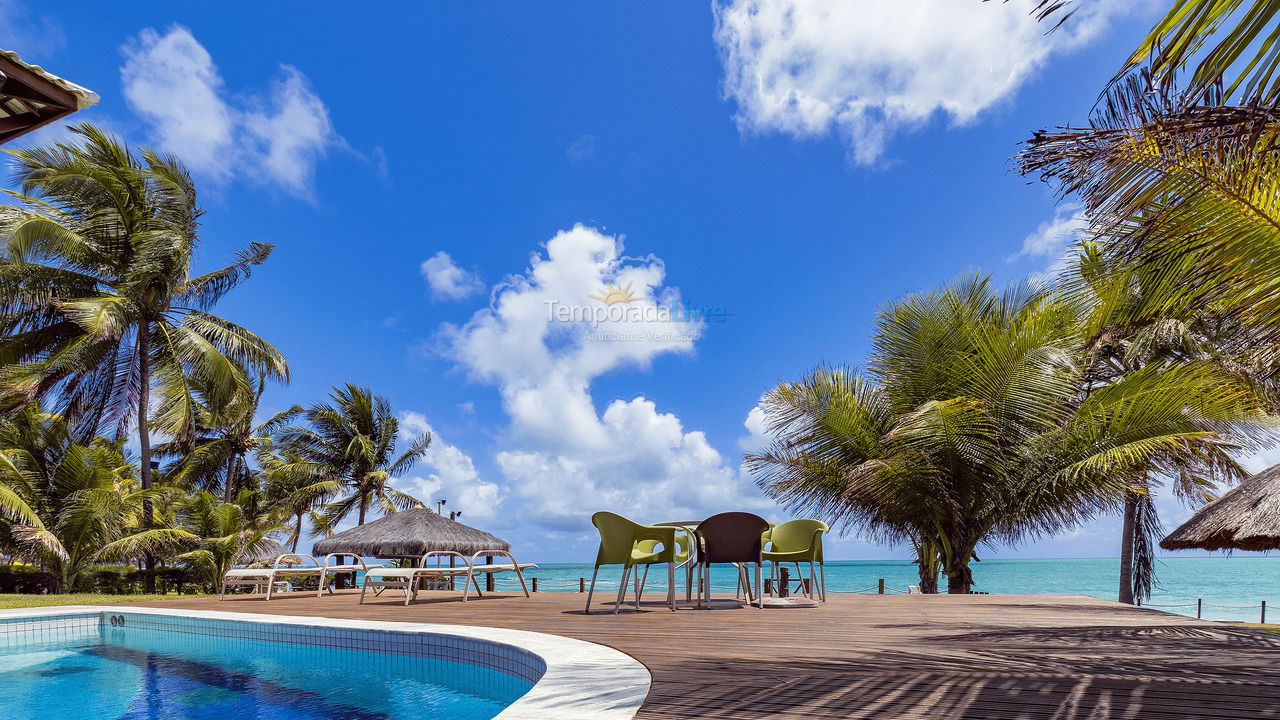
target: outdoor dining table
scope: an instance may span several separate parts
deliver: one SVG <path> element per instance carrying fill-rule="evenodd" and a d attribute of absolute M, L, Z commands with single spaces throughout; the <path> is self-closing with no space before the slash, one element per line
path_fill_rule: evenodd
<path fill-rule="evenodd" d="M 692 587 L 693 583 L 692 568 L 695 558 L 695 538 L 694 531 L 701 521 L 669 521 L 656 523 L 655 526 L 668 527 L 674 527 L 684 530 L 689 538 L 689 545 L 688 556 L 683 565 L 686 571 L 686 602 L 692 602 Z"/>

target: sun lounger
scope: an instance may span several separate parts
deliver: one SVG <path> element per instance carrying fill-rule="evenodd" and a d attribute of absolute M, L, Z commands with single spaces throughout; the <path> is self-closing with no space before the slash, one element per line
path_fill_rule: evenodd
<path fill-rule="evenodd" d="M 344 557 L 350 554 L 331 553 L 326 555 L 323 564 L 326 586 L 331 590 L 338 575 L 351 574 L 354 579 L 359 573 L 384 567 L 380 564 L 366 564 L 361 558 L 356 557 L 357 562 L 353 564 L 344 564 L 335 562 L 335 559 Z"/>
<path fill-rule="evenodd" d="M 387 589 L 400 589 L 404 594 L 406 606 L 415 599 L 423 581 L 434 579 L 463 579 L 463 602 L 469 600 L 470 587 L 474 586 L 478 596 L 483 597 L 477 578 L 482 574 L 492 575 L 505 572 L 515 572 L 526 597 L 530 596 L 523 577 L 523 570 L 539 567 L 532 563 L 518 563 L 509 552 L 496 550 L 478 552 L 469 559 L 460 553 L 449 551 L 435 551 L 425 554 L 419 562 L 419 567 L 407 568 L 378 568 L 367 571 L 362 585 L 360 603 L 364 603 L 366 592 L 370 589 L 375 590 L 375 596 Z M 462 561 L 460 565 L 449 567 L 440 565 L 426 566 L 430 558 L 441 558 L 450 556 L 458 558 Z M 511 559 L 511 564 L 475 564 L 476 559 L 482 556 L 503 556 Z"/>
<path fill-rule="evenodd" d="M 327 588 L 332 593 L 331 578 L 344 573 L 368 572 L 381 566 L 375 565 L 367 565 L 361 560 L 356 564 L 329 564 L 337 555 L 329 554 L 322 565 L 312 555 L 293 553 L 278 556 L 271 567 L 255 568 L 238 568 L 228 571 L 222 580 L 220 599 L 225 599 L 227 587 L 244 586 L 254 586 L 260 593 L 262 588 L 266 588 L 265 600 L 270 600 L 277 584 L 281 582 L 304 579 L 313 577 L 317 579 L 317 597 L 321 597 Z M 293 564 L 310 561 L 311 565 Z"/>

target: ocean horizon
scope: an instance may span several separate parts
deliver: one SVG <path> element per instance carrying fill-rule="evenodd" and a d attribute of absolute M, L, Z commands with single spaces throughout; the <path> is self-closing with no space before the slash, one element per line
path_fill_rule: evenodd
<path fill-rule="evenodd" d="M 1280 621 L 1280 557 L 1256 556 L 1164 557 L 1158 559 L 1157 574 L 1159 584 L 1145 606 L 1194 617 L 1197 600 L 1201 601 L 1203 619 L 1259 622 L 1263 600 L 1267 603 L 1269 620 Z M 971 565 L 975 581 L 974 591 L 995 594 L 1064 594 L 1083 595 L 1114 601 L 1118 596 L 1119 558 L 1012 558 L 984 560 Z M 826 576 L 829 593 L 876 592 L 881 578 L 885 581 L 886 592 L 903 592 L 918 579 L 912 562 L 891 560 L 828 561 Z M 543 564 L 526 574 L 539 579 L 539 592 L 578 592 L 579 578 L 591 579 L 592 563 Z M 616 590 L 621 571 L 616 567 L 601 568 L 596 594 L 605 602 Z M 718 567 L 712 577 L 718 592 L 732 591 L 734 580 L 732 569 Z M 657 567 L 651 571 L 646 594 L 665 588 L 665 571 Z M 514 576 L 500 578 L 499 589 L 506 591 L 517 585 Z M 940 583 L 945 593 L 945 577 Z"/>

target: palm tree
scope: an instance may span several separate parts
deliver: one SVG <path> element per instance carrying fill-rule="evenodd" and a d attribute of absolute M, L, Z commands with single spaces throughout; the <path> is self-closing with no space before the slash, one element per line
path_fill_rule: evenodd
<path fill-rule="evenodd" d="M 76 442 L 63 418 L 30 407 L 0 425 L 1 450 L 0 475 L 6 487 L 23 498 L 33 517 L 20 517 L 20 512 L 10 511 L 9 533 L 20 554 L 39 559 L 54 571 L 60 591 L 71 591 L 78 576 L 91 565 L 104 561 L 139 557 L 194 541 L 196 537 L 180 529 L 142 527 L 143 499 L 154 498 L 157 491 L 142 490 L 137 480 L 137 466 L 125 458 L 120 444 L 98 438 L 85 445 Z"/>
<path fill-rule="evenodd" d="M 287 366 L 280 352 L 247 329 L 206 312 L 269 256 L 273 246 L 252 242 L 230 266 L 192 278 L 191 264 L 198 245 L 196 191 L 190 176 L 178 159 L 143 149 L 138 155 L 91 124 L 70 128 L 80 141 L 12 151 L 20 205 L 0 208 L 0 236 L 5 243 L 0 271 L 0 412 L 48 399 L 56 411 L 74 423 L 82 440 L 102 431 L 119 440 L 135 422 L 139 441 L 142 491 L 152 488 L 151 431 L 157 429 L 184 443 L 195 439 L 199 405 L 194 385 L 228 396 L 251 388 L 242 367 L 266 378 L 287 379 Z M 143 525 L 152 525 L 149 495 L 143 495 Z M 160 400 L 153 416 L 150 403 L 154 391 Z"/>
<path fill-rule="evenodd" d="M 270 443 L 271 436 L 304 411 L 297 405 L 255 424 L 260 400 L 266 384 L 259 378 L 254 392 L 237 391 L 226 397 L 214 392 L 204 392 L 196 394 L 201 400 L 197 408 L 196 437 L 192 443 L 170 442 L 157 446 L 154 451 L 159 457 L 175 456 L 179 458 L 169 472 L 174 482 L 208 490 L 222 489 L 222 503 L 232 503 L 240 491 L 258 487 L 248 460 L 249 454 Z"/>
<path fill-rule="evenodd" d="M 323 516 L 317 516 L 315 510 L 342 491 L 342 482 L 329 473 L 326 466 L 305 461 L 295 452 L 276 453 L 268 446 L 259 449 L 258 462 L 264 473 L 267 502 L 272 507 L 293 517 L 294 525 L 288 541 L 291 552 L 296 552 L 303 530 L 305 518 L 311 517 L 315 525 L 325 526 Z"/>
<path fill-rule="evenodd" d="M 390 481 L 408 471 L 427 451 L 431 437 L 428 432 L 414 439 L 403 454 L 395 456 L 399 425 L 388 400 L 352 383 L 331 391 L 331 403 L 317 403 L 305 411 L 306 427 L 290 427 L 281 432 L 283 447 L 301 463 L 310 464 L 314 469 L 313 477 L 339 481 L 346 494 L 326 507 L 320 530 L 330 529 L 355 510 L 358 516 L 358 525 L 364 525 L 370 507 L 375 503 L 384 514 L 421 504 L 417 499 L 390 486 Z"/>
<path fill-rule="evenodd" d="M 1131 485 L 1125 480 L 1142 471 L 1163 471 L 1219 442 L 1221 436 L 1261 418 L 1250 390 L 1209 362 L 1137 369 L 1100 388 L 1087 388 L 1080 348 L 1080 306 L 1057 295 L 1023 289 L 997 295 L 984 277 L 970 277 L 926 295 L 911 296 L 882 310 L 866 375 L 824 368 L 769 392 L 763 402 L 774 444 L 746 460 L 761 487 L 772 497 L 793 508 L 813 512 L 880 539 L 912 541 L 925 587 L 934 586 L 938 566 L 947 574 L 949 593 L 969 593 L 973 581 L 969 564 L 980 544 L 1017 541 L 1062 529 L 1117 506 Z"/>
<path fill-rule="evenodd" d="M 1182 314 L 1169 314 L 1169 306 L 1150 289 L 1158 286 L 1158 266 L 1113 262 L 1099 243 L 1084 243 L 1072 267 L 1069 287 L 1088 290 L 1090 299 L 1083 329 L 1086 340 L 1084 369 L 1087 388 L 1103 386 L 1151 365 L 1168 367 L 1191 362 L 1210 362 L 1241 384 L 1258 390 L 1259 369 L 1244 363 L 1255 337 L 1239 324 L 1202 308 L 1183 308 Z M 1157 488 L 1169 481 L 1177 498 L 1194 509 L 1215 498 L 1219 483 L 1237 481 L 1248 474 L 1232 456 L 1232 451 L 1255 446 L 1264 436 L 1252 434 L 1240 437 L 1223 436 L 1223 443 L 1202 443 L 1196 452 L 1181 456 L 1175 473 L 1167 478 L 1140 471 L 1130 478 L 1133 487 L 1125 493 L 1122 528 L 1119 602 L 1130 603 L 1148 598 L 1155 579 L 1155 545 L 1163 531 L 1152 496 Z"/>
<path fill-rule="evenodd" d="M 210 492 L 200 491 L 184 499 L 178 510 L 180 525 L 192 534 L 199 537 L 199 547 L 178 556 L 187 566 L 200 571 L 214 587 L 235 564 L 279 556 L 284 551 L 273 536 L 282 531 L 277 512 L 259 513 L 253 501 L 254 490 L 245 490 L 239 494 L 235 502 L 221 502 Z"/>
<path fill-rule="evenodd" d="M 1086 339 L 1100 383 L 1145 363 L 1174 363 L 1188 359 L 1209 360 L 1253 387 L 1273 411 L 1280 405 L 1275 386 L 1280 366 L 1280 296 L 1272 290 L 1280 276 L 1280 196 L 1276 191 L 1279 115 L 1272 105 L 1223 106 L 1220 102 L 1239 88 L 1240 78 L 1224 90 L 1213 84 L 1229 69 L 1221 59 L 1240 57 L 1259 30 L 1274 21 L 1277 3 L 1256 3 L 1246 12 L 1253 26 L 1232 28 L 1225 42 L 1207 54 L 1186 90 L 1175 87 L 1174 74 L 1225 21 L 1240 2 L 1190 2 L 1180 1 L 1129 63 L 1132 67 L 1150 52 L 1154 66 L 1116 79 L 1104 95 L 1087 128 L 1036 133 L 1021 156 L 1024 175 L 1034 173 L 1083 200 L 1094 238 L 1088 250 L 1093 272 L 1068 279 L 1068 291 L 1087 297 L 1102 291 Z M 1138 489 L 1126 496 L 1122 537 L 1120 601 L 1145 598 L 1152 584 L 1154 539 L 1161 528 L 1148 492 Z M 1226 452 L 1188 458 L 1192 464 L 1170 475 L 1176 495 L 1194 507 L 1213 497 L 1218 482 L 1238 478 L 1243 473 Z M 1266 77 L 1253 76 L 1244 92 L 1249 103 L 1275 101 L 1277 85 Z M 1276 57 L 1269 56 L 1258 67 L 1275 71 Z M 1134 477 L 1135 485 L 1150 485 L 1154 477 Z"/>

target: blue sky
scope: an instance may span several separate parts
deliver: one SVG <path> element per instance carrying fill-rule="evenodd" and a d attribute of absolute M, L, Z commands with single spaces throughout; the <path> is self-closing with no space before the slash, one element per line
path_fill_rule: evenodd
<path fill-rule="evenodd" d="M 287 353 L 294 381 L 267 393 L 267 411 L 320 400 L 333 384 L 355 381 L 388 396 L 410 429 L 435 431 L 434 453 L 400 486 L 463 511 L 463 519 L 509 538 L 523 554 L 547 561 L 588 560 L 595 545 L 587 520 L 593 509 L 614 509 L 654 522 L 742 507 L 778 516 L 737 466 L 754 440 L 748 417 L 763 391 L 820 363 L 860 364 L 877 308 L 886 301 L 980 267 L 1004 282 L 1049 268 L 1076 222 L 1044 186 L 1013 174 L 1010 159 L 1032 130 L 1085 119 L 1094 98 L 1157 11 L 1087 5 L 1067 29 L 1050 36 L 1025 17 L 1025 3 L 873 2 L 823 8 L 806 2 L 479 3 L 380 5 L 354 15 L 349 4 L 258 4 L 229 11 L 201 3 L 59 3 L 57 8 L 0 1 L 0 45 L 100 93 L 102 102 L 75 119 L 100 123 L 134 143 L 158 146 L 186 158 L 203 188 L 203 262 L 212 265 L 249 241 L 278 243 L 274 258 L 220 306 L 220 312 L 257 330 Z M 640 308 L 679 303 L 722 308 L 724 315 L 703 323 L 654 323 L 645 337 L 588 336 L 548 321 L 548 302 L 591 307 L 590 293 L 605 282 L 631 283 Z M 1117 521 L 1113 518 L 997 555 L 1096 556 L 1114 554 Z M 903 551 L 846 538 L 829 553 L 838 558 L 902 558 Z M 1184 517 L 1167 502 L 1167 523 Z"/>

